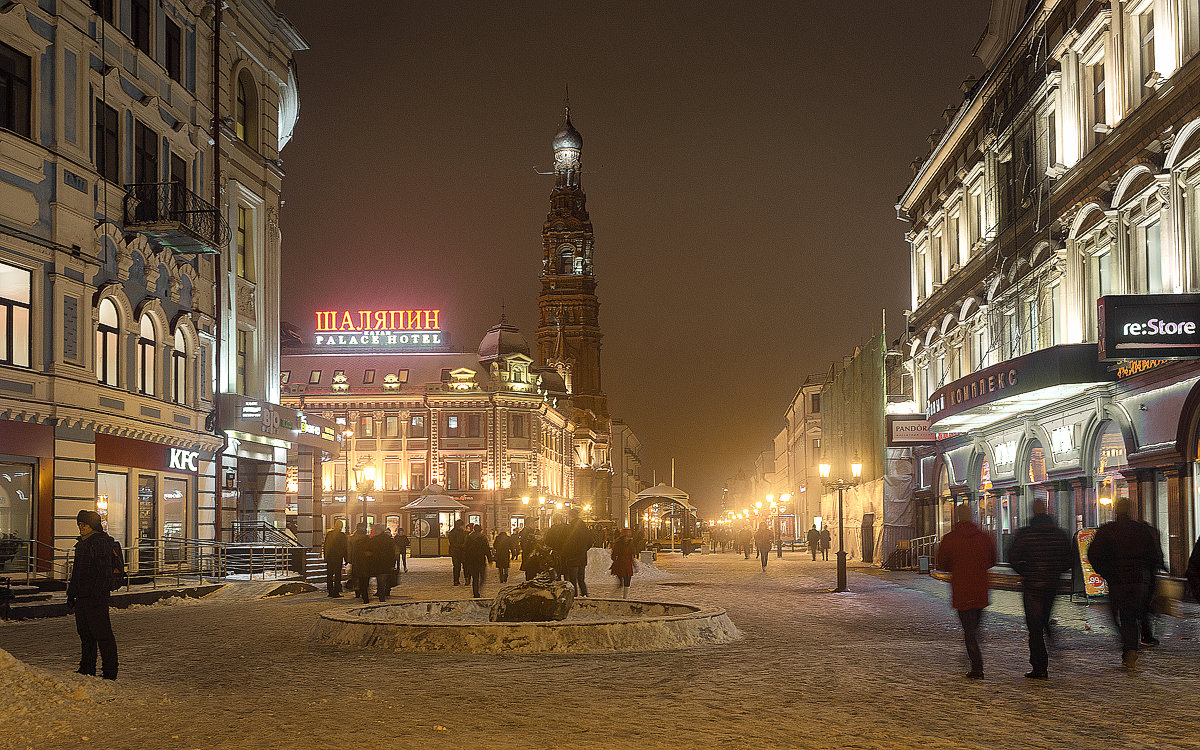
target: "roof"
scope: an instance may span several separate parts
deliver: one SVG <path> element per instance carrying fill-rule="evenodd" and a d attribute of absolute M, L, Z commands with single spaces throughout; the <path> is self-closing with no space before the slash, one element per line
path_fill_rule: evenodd
<path fill-rule="evenodd" d="M 517 327 L 507 322 L 506 318 L 502 315 L 500 321 L 487 332 L 480 343 L 477 354 L 480 362 L 488 362 L 506 356 L 514 354 L 520 354 L 527 357 L 531 354 L 529 345 L 522 335 Z"/>
<path fill-rule="evenodd" d="M 445 489 L 439 485 L 431 484 L 424 489 L 419 497 L 401 508 L 401 510 L 411 511 L 466 510 L 467 506 L 455 500 L 447 494 Z"/>
<path fill-rule="evenodd" d="M 476 382 L 482 385 L 491 383 L 491 378 L 474 353 L 461 352 L 413 353 L 394 354 L 369 352 L 339 352 L 316 354 L 298 354 L 282 353 L 280 359 L 281 378 L 285 394 L 302 391 L 307 394 L 334 393 L 333 387 L 335 374 L 344 374 L 349 392 L 385 392 L 385 378 L 392 374 L 404 390 L 412 390 L 443 382 L 443 372 L 465 368 L 476 372 Z"/>

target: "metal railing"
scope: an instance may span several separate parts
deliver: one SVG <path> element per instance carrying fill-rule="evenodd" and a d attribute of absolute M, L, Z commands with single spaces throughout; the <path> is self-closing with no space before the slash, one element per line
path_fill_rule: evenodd
<path fill-rule="evenodd" d="M 160 229 L 167 225 L 178 225 L 179 229 L 191 235 L 207 246 L 207 252 L 216 252 L 228 244 L 231 230 L 218 209 L 179 183 L 171 182 L 130 184 L 126 186 L 127 193 L 124 203 L 124 222 L 129 228 L 150 227 Z"/>
<path fill-rule="evenodd" d="M 232 522 L 232 535 L 234 543 L 266 543 L 286 547 L 296 547 L 300 546 L 299 542 L 266 521 L 256 519 L 254 520 L 236 520 Z"/>
<path fill-rule="evenodd" d="M 893 569 L 918 569 L 922 557 L 928 557 L 932 568 L 938 541 L 937 535 L 930 535 L 906 540 L 899 540 L 895 551 L 890 556 L 884 566 Z"/>

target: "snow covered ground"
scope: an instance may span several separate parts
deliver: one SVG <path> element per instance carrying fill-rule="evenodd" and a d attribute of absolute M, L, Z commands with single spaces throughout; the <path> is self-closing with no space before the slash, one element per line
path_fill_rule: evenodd
<path fill-rule="evenodd" d="M 656 566 L 672 576 L 661 581 L 635 578 L 631 597 L 723 606 L 746 637 L 732 644 L 669 652 L 596 655 L 488 655 L 361 652 L 308 644 L 305 637 L 318 611 L 356 603 L 312 594 L 257 601 L 217 599 L 190 604 L 134 608 L 113 617 L 121 652 L 121 677 L 109 693 L 102 683 L 73 675 L 79 646 L 71 619 L 33 620 L 0 629 L 0 647 L 24 663 L 0 662 L 0 747 L 72 748 L 86 744 L 113 748 L 186 747 L 621 748 L 699 747 L 710 748 L 1200 748 L 1195 702 L 1200 690 L 1200 654 L 1195 607 L 1164 625 L 1162 646 L 1145 651 L 1135 674 L 1121 671 L 1116 641 L 1102 609 L 1059 601 L 1060 648 L 1052 653 L 1049 682 L 1026 681 L 1027 651 L 1017 595 L 998 591 L 985 618 L 985 681 L 968 681 L 958 622 L 947 606 L 944 584 L 915 574 L 850 571 L 851 594 L 831 594 L 835 565 L 788 553 L 761 574 L 757 560 L 727 555 L 661 555 Z M 465 598 L 470 589 L 451 587 L 448 560 L 414 560 L 393 594 L 404 599 Z M 606 572 L 589 567 L 589 586 L 597 596 L 610 596 L 617 584 Z M 500 587 L 492 570 L 484 595 Z M 34 690 L 14 706 L 16 690 Z"/>

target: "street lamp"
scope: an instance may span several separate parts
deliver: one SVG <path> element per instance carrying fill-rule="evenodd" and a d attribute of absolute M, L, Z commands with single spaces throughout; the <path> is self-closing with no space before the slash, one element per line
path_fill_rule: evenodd
<path fill-rule="evenodd" d="M 360 506 L 362 510 L 363 521 L 365 524 L 367 512 L 366 511 L 367 493 L 374 491 L 374 487 L 376 478 L 376 470 L 373 463 L 369 463 L 359 466 L 355 466 L 354 470 L 355 488 L 357 490 L 360 500 Z"/>
<path fill-rule="evenodd" d="M 850 466 L 853 480 L 848 481 L 842 478 L 830 479 L 832 468 L 827 459 L 822 461 L 819 465 L 819 472 L 825 486 L 838 491 L 839 549 L 837 556 L 837 587 L 834 592 L 847 592 L 846 554 L 844 547 L 843 496 L 844 490 L 857 485 L 861 476 L 863 466 L 861 460 L 856 452 Z"/>
<path fill-rule="evenodd" d="M 786 508 L 785 503 L 789 502 L 791 497 L 790 493 L 785 493 L 779 497 L 779 504 L 775 509 L 776 529 L 777 559 L 782 559 L 782 544 L 781 521 L 781 517 Z M 775 506 L 774 500 L 771 505 Z"/>

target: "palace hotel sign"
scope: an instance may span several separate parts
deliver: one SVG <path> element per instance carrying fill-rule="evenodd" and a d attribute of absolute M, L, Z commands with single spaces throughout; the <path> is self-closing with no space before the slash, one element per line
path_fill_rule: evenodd
<path fill-rule="evenodd" d="M 343 349 L 364 348 L 403 351 L 437 349 L 444 343 L 440 323 L 440 310 L 331 310 L 316 312 L 316 323 L 313 342 L 316 349 Z"/>

